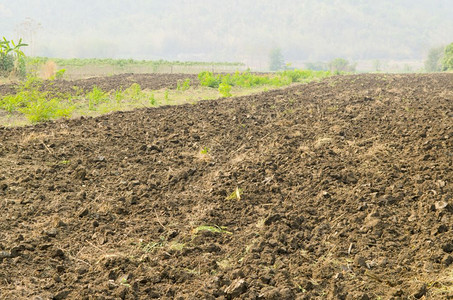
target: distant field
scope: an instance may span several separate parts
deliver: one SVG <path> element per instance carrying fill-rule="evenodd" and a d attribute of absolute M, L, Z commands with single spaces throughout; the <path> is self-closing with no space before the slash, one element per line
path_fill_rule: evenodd
<path fill-rule="evenodd" d="M 45 78 L 47 74 L 50 74 L 61 69 L 65 69 L 64 78 L 69 79 L 79 79 L 97 76 L 108 76 L 129 73 L 143 74 L 146 73 L 173 73 L 196 74 L 203 71 L 209 71 L 219 73 L 241 71 L 247 70 L 245 64 L 238 62 L 186 62 L 159 60 L 155 61 L 147 60 L 119 59 L 67 59 L 39 57 L 27 58 L 27 70 L 38 75 Z"/>

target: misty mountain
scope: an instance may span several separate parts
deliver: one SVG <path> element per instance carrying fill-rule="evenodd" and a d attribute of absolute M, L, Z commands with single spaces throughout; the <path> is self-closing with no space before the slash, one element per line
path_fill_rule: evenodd
<path fill-rule="evenodd" d="M 301 0 L 260 1 L 244 0 L 214 1 L 194 0 L 114 1 L 86 0 L 18 0 L 12 1 L 0 0 L 0 34 L 11 38 L 26 33 L 20 24 L 28 17 L 42 24 L 35 31 L 33 55 L 56 57 L 96 57 L 189 60 L 265 61 L 271 49 L 280 47 L 287 61 L 308 61 L 329 60 L 335 57 L 343 57 L 354 60 L 379 59 L 423 59 L 431 47 L 443 45 L 453 41 L 453 1 L 449 0 Z"/>

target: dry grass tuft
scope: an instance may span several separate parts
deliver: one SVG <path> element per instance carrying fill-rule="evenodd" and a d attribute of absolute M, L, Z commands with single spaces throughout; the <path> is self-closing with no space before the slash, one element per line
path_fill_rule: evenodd
<path fill-rule="evenodd" d="M 47 61 L 42 67 L 41 69 L 40 76 L 41 78 L 46 80 L 51 78 L 51 77 L 55 76 L 57 70 L 57 66 L 55 62 L 51 61 Z"/>

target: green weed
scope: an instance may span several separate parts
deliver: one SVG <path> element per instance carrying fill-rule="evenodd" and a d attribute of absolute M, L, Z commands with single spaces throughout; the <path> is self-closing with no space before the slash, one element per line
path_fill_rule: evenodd
<path fill-rule="evenodd" d="M 117 104 L 119 104 L 124 100 L 125 96 L 122 90 L 116 90 L 114 94 L 114 99 Z"/>
<path fill-rule="evenodd" d="M 223 83 L 221 83 L 218 89 L 221 95 L 226 98 L 226 97 L 230 97 L 232 96 L 231 91 L 231 85 Z"/>
<path fill-rule="evenodd" d="M 243 193 L 243 190 L 237 187 L 236 188 L 226 199 L 227 200 L 240 200 Z"/>
<path fill-rule="evenodd" d="M 108 94 L 101 89 L 96 86 L 94 86 L 92 90 L 87 94 L 86 95 L 87 100 L 88 98 L 89 110 L 94 110 L 98 104 L 99 105 L 101 103 L 106 102 L 110 99 L 108 99 Z"/>
<path fill-rule="evenodd" d="M 169 91 L 170 90 L 166 89 L 164 95 L 165 103 L 168 104 L 169 100 Z"/>
<path fill-rule="evenodd" d="M 165 237 L 161 236 L 159 241 L 157 242 L 153 242 L 147 243 L 145 244 L 141 243 L 141 247 L 143 251 L 147 253 L 152 252 L 153 252 L 159 248 L 162 248 L 166 243 Z"/>
<path fill-rule="evenodd" d="M 177 85 L 177 90 L 180 91 L 187 91 L 190 87 L 190 79 L 189 78 L 185 79 L 182 83 L 180 80 L 178 80 Z"/>
<path fill-rule="evenodd" d="M 66 71 L 66 69 L 62 69 L 58 71 L 54 75 L 49 78 L 49 80 L 58 80 L 62 79 Z"/>
<path fill-rule="evenodd" d="M 0 101 L 0 108 L 5 110 L 10 113 L 14 112 L 23 107 L 25 107 L 28 101 L 27 98 L 27 94 L 23 92 L 21 92 L 15 95 L 8 95 L 3 97 Z"/>
<path fill-rule="evenodd" d="M 56 98 L 48 100 L 44 98 L 42 98 L 34 102 L 30 102 L 24 107 L 19 109 L 27 118 L 30 122 L 34 123 L 58 118 L 66 118 L 70 117 L 74 109 L 72 106 L 66 107 Z"/>
<path fill-rule="evenodd" d="M 58 96 L 52 95 L 52 96 L 47 92 L 39 91 L 43 82 L 36 78 L 31 77 L 19 86 L 17 94 L 5 96 L 0 99 L 0 108 L 5 110 L 11 113 L 16 111 L 23 113 L 28 120 L 33 123 L 57 118 L 70 117 L 74 109 L 69 96 L 59 95 Z"/>
<path fill-rule="evenodd" d="M 157 103 L 158 105 L 156 98 L 155 100 L 155 96 L 154 93 L 151 93 L 149 97 L 149 104 L 152 106 L 157 106 Z"/>
<path fill-rule="evenodd" d="M 131 86 L 124 91 L 125 96 L 135 101 L 138 101 L 144 97 L 144 93 L 142 91 L 141 86 L 137 83 L 133 83 Z"/>
<path fill-rule="evenodd" d="M 199 232 L 206 231 L 214 233 L 219 233 L 232 234 L 232 232 L 226 231 L 227 227 L 221 226 L 216 226 L 218 225 L 213 226 L 205 225 L 201 225 L 203 226 L 199 226 L 192 230 L 193 235 L 194 234 L 198 234 Z"/>
<path fill-rule="evenodd" d="M 202 86 L 205 86 L 213 88 L 218 88 L 221 81 L 220 75 L 214 76 L 212 72 L 205 71 L 198 74 L 198 78 Z"/>
<path fill-rule="evenodd" d="M 208 147 L 204 147 L 200 152 L 201 154 L 205 155 L 209 153 L 210 149 Z"/>

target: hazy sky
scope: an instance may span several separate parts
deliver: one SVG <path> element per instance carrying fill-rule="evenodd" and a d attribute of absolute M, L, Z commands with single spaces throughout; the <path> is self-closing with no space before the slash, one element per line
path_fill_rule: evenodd
<path fill-rule="evenodd" d="M 287 61 L 315 61 L 343 57 L 354 60 L 375 59 L 423 59 L 429 48 L 453 42 L 453 0 L 260 0 L 136 0 L 132 1 L 110 0 L 0 0 L 0 36 L 16 39 L 19 33 L 31 42 L 30 30 L 21 25 L 27 18 L 31 18 L 34 31 L 33 46 L 27 49 L 28 54 L 53 57 L 103 57 L 147 59 L 249 61 L 267 60 L 270 49 L 280 47 Z"/>

